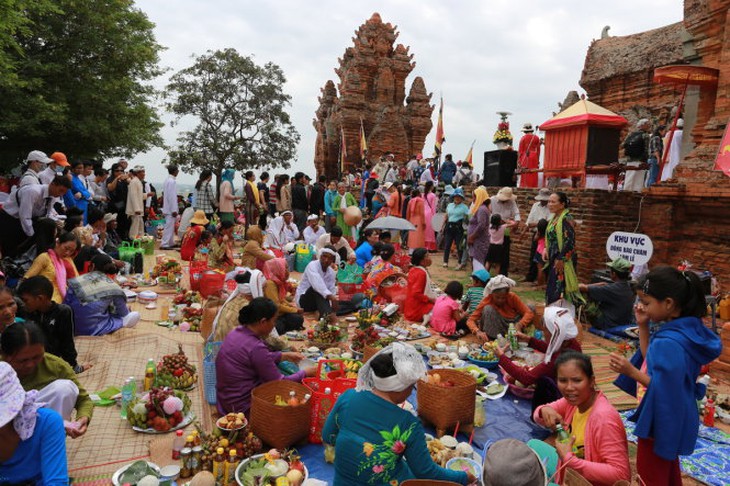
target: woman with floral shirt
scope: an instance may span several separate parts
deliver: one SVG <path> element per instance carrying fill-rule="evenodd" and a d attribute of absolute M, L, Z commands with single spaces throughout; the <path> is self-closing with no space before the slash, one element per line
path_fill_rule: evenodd
<path fill-rule="evenodd" d="M 550 304 L 562 298 L 566 299 L 576 306 L 585 302 L 579 290 L 577 275 L 577 254 L 575 248 L 575 237 L 574 220 L 569 211 L 569 200 L 566 194 L 562 192 L 555 192 L 550 195 L 548 202 L 548 207 L 553 216 L 548 225 L 545 236 L 546 248 L 543 253 L 543 260 L 548 262 L 546 297 L 546 303 Z"/>
<path fill-rule="evenodd" d="M 397 485 L 408 479 L 416 478 L 449 481 L 465 485 L 476 481 L 475 477 L 465 472 L 445 469 L 434 463 L 428 451 L 422 426 L 418 419 L 400 406 L 410 395 L 417 381 L 425 375 L 426 368 L 422 357 L 412 346 L 401 343 L 394 343 L 379 352 L 363 366 L 358 375 L 357 389 L 347 391 L 340 396 L 328 417 L 322 432 L 322 438 L 325 443 L 335 446 L 335 470 L 334 485 L 376 484 Z"/>

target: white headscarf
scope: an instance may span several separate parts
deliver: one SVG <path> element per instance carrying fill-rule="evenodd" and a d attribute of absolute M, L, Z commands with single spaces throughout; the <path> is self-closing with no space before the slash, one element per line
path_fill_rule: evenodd
<path fill-rule="evenodd" d="M 225 306 L 233 299 L 240 295 L 252 295 L 253 298 L 258 297 L 263 297 L 263 286 L 265 282 L 265 278 L 260 270 L 255 269 L 251 270 L 245 267 L 237 267 L 235 274 L 249 272 L 250 274 L 250 279 L 248 283 L 241 283 L 237 284 L 236 288 L 229 296 L 219 310 L 213 322 L 212 327 L 211 336 L 215 335 L 220 316 Z"/>
<path fill-rule="evenodd" d="M 545 307 L 543 320 L 547 329 L 551 334 L 551 336 L 545 356 L 544 363 L 548 363 L 551 361 L 553 354 L 561 348 L 564 341 L 577 337 L 578 331 L 575 321 L 569 310 L 558 307 Z"/>
<path fill-rule="evenodd" d="M 504 289 L 508 289 L 516 286 L 516 282 L 500 274 L 495 276 L 491 278 L 485 287 L 483 295 L 485 297 L 497 290 Z"/>
<path fill-rule="evenodd" d="M 421 354 L 411 345 L 399 342 L 395 342 L 381 350 L 365 363 L 358 373 L 357 386 L 357 391 L 376 389 L 387 392 L 396 392 L 403 391 L 421 379 L 425 377 L 427 369 Z M 385 378 L 377 377 L 371 367 L 372 359 L 382 354 L 392 354 L 396 374 Z"/>
<path fill-rule="evenodd" d="M 16 432 L 22 442 L 32 437 L 35 428 L 38 408 L 42 407 L 46 404 L 36 401 L 39 391 L 33 390 L 26 392 L 21 385 L 16 373 L 10 365 L 4 362 L 0 362 L 0 427 L 11 421 Z"/>

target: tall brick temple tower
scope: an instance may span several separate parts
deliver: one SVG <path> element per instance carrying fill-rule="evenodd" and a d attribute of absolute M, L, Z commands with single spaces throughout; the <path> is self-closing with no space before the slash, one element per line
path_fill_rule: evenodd
<path fill-rule="evenodd" d="M 383 21 L 378 13 L 374 13 L 355 33 L 352 47 L 347 48 L 335 71 L 339 78 L 338 86 L 331 80 L 326 82 L 319 97 L 319 104 L 313 124 L 317 132 L 314 163 L 318 175 L 325 175 L 329 178 L 337 177 L 340 171 L 339 162 L 341 139 L 341 131 L 344 135 L 347 155 L 345 165 L 349 168 L 360 167 L 360 125 L 362 121 L 367 139 L 369 158 L 377 157 L 386 152 L 393 152 L 398 162 L 405 162 L 412 154 L 421 152 L 427 135 L 432 127 L 431 117 L 434 107 L 430 104 L 431 94 L 427 92 L 423 79 L 419 76 L 414 79 L 406 97 L 406 78 L 416 66 L 408 47 L 395 43 L 398 36 L 397 27 Z"/>

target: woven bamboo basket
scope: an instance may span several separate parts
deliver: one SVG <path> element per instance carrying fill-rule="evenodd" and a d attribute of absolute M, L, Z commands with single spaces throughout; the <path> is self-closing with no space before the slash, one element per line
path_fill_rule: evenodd
<path fill-rule="evenodd" d="M 362 360 L 363 363 L 367 362 L 369 359 L 382 349 L 383 348 L 376 348 L 369 346 L 365 346 L 362 350 L 363 355 Z"/>
<path fill-rule="evenodd" d="M 452 429 L 458 424 L 461 431 L 470 431 L 473 425 L 475 411 L 476 381 L 470 374 L 450 369 L 437 369 L 428 371 L 428 375 L 439 374 L 442 382 L 447 381 L 454 383 L 454 387 L 445 387 L 421 381 L 418 382 L 417 391 L 418 415 L 432 424 L 435 428 L 439 437 L 444 434 L 447 429 Z"/>
<path fill-rule="evenodd" d="M 311 401 L 296 407 L 284 407 L 275 405 L 276 395 L 281 396 L 285 401 L 289 396 L 290 391 L 295 391 L 297 397 L 301 399 L 306 393 L 311 393 L 307 387 L 299 383 L 286 380 L 279 380 L 266 383 L 255 388 L 252 392 L 252 402 L 250 414 L 250 425 L 252 432 L 260 438 L 265 443 L 278 449 L 284 449 L 303 441 L 308 437 L 310 427 L 311 407 Z"/>

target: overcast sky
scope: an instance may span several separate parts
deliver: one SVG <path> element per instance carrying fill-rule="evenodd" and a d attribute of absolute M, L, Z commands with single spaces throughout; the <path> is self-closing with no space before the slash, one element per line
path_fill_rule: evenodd
<path fill-rule="evenodd" d="M 427 90 L 433 93 L 432 104 L 443 94 L 445 136 L 444 153 L 453 153 L 455 161 L 464 158 L 473 139 L 475 168 L 482 170 L 484 151 L 496 148 L 491 142 L 498 120 L 497 111 L 511 111 L 511 129 L 517 145 L 523 122 L 539 124 L 550 118 L 570 89 L 583 93 L 578 84 L 588 47 L 606 25 L 611 26 L 610 35 L 630 35 L 682 20 L 684 3 L 680 0 L 615 0 L 609 3 L 580 0 L 409 0 L 226 0 L 138 0 L 137 5 L 155 24 L 156 40 L 167 49 L 161 54 L 161 65 L 171 70 L 156 83 L 162 89 L 171 74 L 192 64 L 192 56 L 231 47 L 263 64 L 270 61 L 282 67 L 288 81 L 283 89 L 293 97 L 289 112 L 302 138 L 292 168 L 314 175 L 313 156 L 316 135 L 312 123 L 321 87 L 330 79 L 339 82 L 333 70 L 347 47 L 351 47 L 354 31 L 377 11 L 384 21 L 396 25 L 400 34 L 396 42 L 409 46 L 417 65 L 405 83 L 409 89 L 415 76 L 423 76 Z M 147 166 L 150 181 L 163 181 L 166 171 L 159 165 L 166 152 L 158 149 L 131 159 Z M 171 116 L 163 115 L 163 138 L 174 146 L 178 127 L 170 128 Z M 424 154 L 432 153 L 438 108 L 433 113 L 434 128 L 425 143 Z M 190 184 L 197 180 L 197 174 L 181 174 L 179 181 Z"/>

